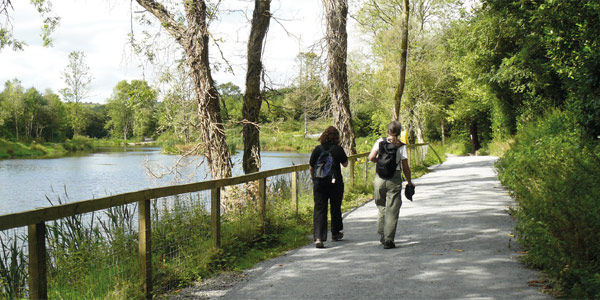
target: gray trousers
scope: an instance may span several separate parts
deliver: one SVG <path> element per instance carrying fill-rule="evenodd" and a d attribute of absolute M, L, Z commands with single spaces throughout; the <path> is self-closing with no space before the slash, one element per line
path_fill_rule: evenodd
<path fill-rule="evenodd" d="M 383 234 L 386 241 L 394 241 L 396 231 L 400 208 L 402 204 L 401 194 L 402 190 L 402 170 L 396 170 L 392 179 L 382 179 L 376 173 L 374 180 L 374 199 L 379 211 L 377 223 L 377 231 L 379 234 Z"/>

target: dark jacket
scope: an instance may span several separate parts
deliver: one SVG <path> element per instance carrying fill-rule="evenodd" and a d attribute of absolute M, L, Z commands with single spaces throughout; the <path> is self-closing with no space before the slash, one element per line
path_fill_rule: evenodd
<path fill-rule="evenodd" d="M 327 144 L 322 144 L 323 148 L 331 152 L 333 157 L 334 163 L 332 167 L 333 171 L 333 175 L 335 179 L 336 183 L 334 184 L 339 184 L 343 185 L 343 177 L 341 171 L 341 164 L 347 163 L 348 158 L 344 150 L 341 146 L 337 145 Z M 322 151 L 320 146 L 315 147 L 311 155 L 309 163 L 314 170 L 318 159 Z M 314 182 L 317 184 L 321 185 L 321 182 Z M 329 183 L 325 183 L 325 185 L 331 184 L 330 181 Z M 310 174 L 314 178 L 314 174 Z"/>

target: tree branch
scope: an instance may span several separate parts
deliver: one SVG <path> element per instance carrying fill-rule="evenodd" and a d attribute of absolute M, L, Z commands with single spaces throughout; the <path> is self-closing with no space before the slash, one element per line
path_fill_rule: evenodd
<path fill-rule="evenodd" d="M 152 14 L 161 22 L 163 27 L 178 41 L 182 39 L 185 33 L 185 29 L 183 25 L 175 21 L 175 19 L 171 13 L 161 4 L 154 0 L 136 0 L 137 3 L 143 7 Z"/>

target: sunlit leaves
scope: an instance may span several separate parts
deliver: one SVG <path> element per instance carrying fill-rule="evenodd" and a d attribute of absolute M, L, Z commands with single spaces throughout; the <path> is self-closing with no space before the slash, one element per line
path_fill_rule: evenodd
<path fill-rule="evenodd" d="M 112 130 L 112 136 L 117 137 L 122 136 L 125 141 L 129 136 L 143 137 L 151 133 L 151 126 L 154 122 L 153 120 L 156 102 L 156 91 L 149 87 L 146 81 L 134 80 L 129 83 L 124 80 L 118 83 L 113 92 L 113 94 L 107 103 L 109 120 L 106 127 Z"/>
<path fill-rule="evenodd" d="M 27 45 L 24 41 L 20 40 L 13 35 L 13 26 L 10 14 L 14 12 L 11 2 L 5 0 L 0 2 L 0 17 L 5 19 L 0 21 L 0 51 L 6 46 L 11 47 L 14 51 L 23 50 L 23 47 Z M 51 36 L 60 23 L 60 17 L 54 14 L 52 10 L 52 2 L 49 0 L 30 0 L 30 4 L 34 6 L 40 16 L 44 18 L 40 36 L 41 36 L 44 46 L 52 46 L 53 40 Z"/>

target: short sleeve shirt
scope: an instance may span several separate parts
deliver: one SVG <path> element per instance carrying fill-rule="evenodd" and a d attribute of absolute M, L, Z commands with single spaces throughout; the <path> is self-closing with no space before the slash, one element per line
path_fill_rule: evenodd
<path fill-rule="evenodd" d="M 408 159 L 407 149 L 406 145 L 403 145 L 397 149 L 396 157 L 396 161 L 398 165 L 396 170 L 401 170 L 401 160 L 406 159 Z M 372 148 L 371 152 L 374 151 L 378 151 L 379 149 L 379 143 L 385 140 L 383 139 L 385 138 L 379 138 L 375 143 Z M 392 142 L 389 140 L 388 138 L 388 142 Z"/>
<path fill-rule="evenodd" d="M 322 144 L 323 148 L 331 152 L 333 157 L 334 163 L 332 167 L 336 181 L 341 183 L 343 180 L 340 164 L 344 164 L 349 160 L 344 150 L 341 146 L 337 145 L 327 144 Z M 317 146 L 313 151 L 310 158 L 309 165 L 314 168 L 320 155 L 322 151 L 321 146 Z"/>

